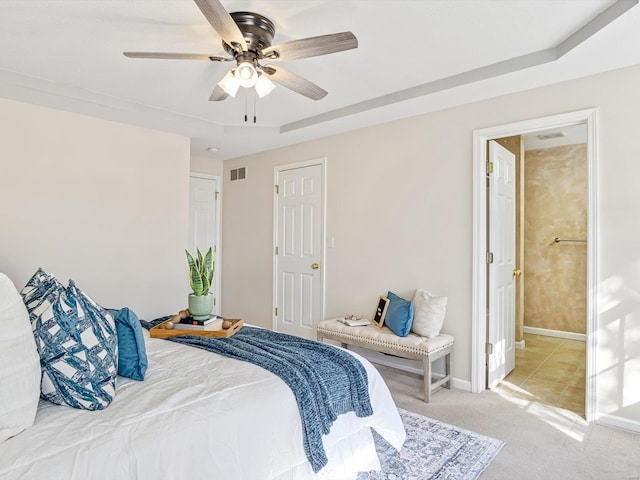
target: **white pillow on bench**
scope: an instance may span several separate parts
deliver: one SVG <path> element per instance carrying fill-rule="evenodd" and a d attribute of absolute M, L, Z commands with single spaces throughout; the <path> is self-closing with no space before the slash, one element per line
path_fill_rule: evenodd
<path fill-rule="evenodd" d="M 411 331 L 421 336 L 433 338 L 439 335 L 445 318 L 447 301 L 447 297 L 437 297 L 424 290 L 417 289 L 412 300 L 414 308 L 414 317 Z"/>

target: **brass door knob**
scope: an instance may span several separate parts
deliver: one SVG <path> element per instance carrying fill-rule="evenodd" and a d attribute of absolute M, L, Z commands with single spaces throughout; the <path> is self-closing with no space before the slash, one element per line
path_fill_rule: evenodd
<path fill-rule="evenodd" d="M 513 272 L 513 276 L 516 276 L 517 277 L 521 276 L 522 272 L 520 269 L 514 269 Z"/>
<path fill-rule="evenodd" d="M 312 269 L 319 269 L 320 265 L 317 263 L 313 263 L 311 266 Z"/>

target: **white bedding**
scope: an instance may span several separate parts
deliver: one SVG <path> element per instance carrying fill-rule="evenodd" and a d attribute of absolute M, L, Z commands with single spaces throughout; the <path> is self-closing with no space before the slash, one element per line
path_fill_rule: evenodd
<path fill-rule="evenodd" d="M 92 412 L 78 410 L 41 401 L 34 426 L 0 445 L 0 479 L 65 479 L 146 480 L 213 479 L 236 480 L 328 478 L 353 478 L 358 471 L 380 469 L 369 426 L 373 428 L 398 450 L 403 445 L 405 434 L 400 417 L 383 380 L 370 363 L 360 357 L 369 375 L 369 389 L 374 415 L 359 419 L 352 413 L 340 416 L 323 440 L 329 463 L 318 475 L 314 475 L 303 450 L 301 424 L 294 396 L 284 382 L 269 372 L 251 364 L 162 340 L 149 338 L 145 331 L 149 364 L 145 381 L 139 382 L 119 377 L 116 398 L 106 410 Z"/>

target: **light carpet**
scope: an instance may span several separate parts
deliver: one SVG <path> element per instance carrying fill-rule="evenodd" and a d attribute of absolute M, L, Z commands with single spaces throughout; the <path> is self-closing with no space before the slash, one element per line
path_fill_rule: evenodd
<path fill-rule="evenodd" d="M 425 417 L 399 408 L 400 414 L 407 433 L 407 439 L 399 453 L 380 436 L 374 432 L 376 446 L 383 471 L 377 472 L 359 473 L 358 480 L 476 480 L 495 457 L 505 444 L 504 442 Z"/>

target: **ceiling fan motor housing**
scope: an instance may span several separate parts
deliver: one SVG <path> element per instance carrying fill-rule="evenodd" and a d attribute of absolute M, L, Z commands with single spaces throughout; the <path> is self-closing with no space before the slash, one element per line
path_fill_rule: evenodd
<path fill-rule="evenodd" d="M 246 57 L 257 59 L 260 58 L 260 52 L 271 45 L 275 34 L 275 27 L 272 21 L 265 17 L 259 14 L 251 12 L 232 12 L 230 14 L 244 37 L 247 44 L 248 52 L 243 52 Z M 241 54 L 232 46 L 223 41 L 222 43 L 224 50 L 238 60 Z M 251 52 L 254 55 L 246 55 Z"/>

